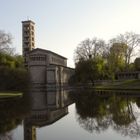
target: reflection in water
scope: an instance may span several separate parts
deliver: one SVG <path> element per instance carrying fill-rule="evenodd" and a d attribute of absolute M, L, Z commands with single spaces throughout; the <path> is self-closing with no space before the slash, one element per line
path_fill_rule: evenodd
<path fill-rule="evenodd" d="M 7 132 L 5 133 L 0 135 L 0 140 L 13 140 L 12 135 L 12 133 L 11 132 Z"/>
<path fill-rule="evenodd" d="M 68 104 L 69 106 L 72 102 L 69 97 L 70 92 L 67 91 L 62 89 L 60 90 L 61 89 L 56 90 L 58 89 L 54 90 L 52 90 L 47 92 L 43 91 L 33 91 L 35 92 L 31 93 L 32 101 L 32 110 L 30 116 L 27 117 L 24 121 L 24 140 L 36 140 L 36 129 L 37 127 L 41 127 L 49 125 L 55 122 L 63 117 L 68 114 Z"/>
<path fill-rule="evenodd" d="M 120 133 L 125 136 L 128 135 L 131 137 L 138 137 L 140 136 L 140 132 L 139 111 L 138 106 L 140 102 L 140 98 L 130 95 L 132 96 L 126 95 L 128 96 L 118 96 L 114 94 L 112 95 L 113 96 L 105 94 L 107 95 L 100 94 L 99 95 L 97 91 L 90 91 L 86 92 L 82 91 L 74 95 L 73 98 L 76 104 L 77 118 L 78 121 L 81 126 L 82 127 L 86 130 L 90 132 L 97 132 L 99 133 L 103 131 L 108 129 L 110 127 L 116 131 Z"/>
<path fill-rule="evenodd" d="M 109 94 L 106 92 L 99 92 L 91 90 L 89 91 L 80 90 L 71 92 L 67 90 L 61 89 L 51 89 L 50 91 L 36 90 L 33 91 L 28 94 L 25 94 L 26 96 L 22 98 L 17 98 L 10 100 L 0 101 L 0 140 L 10 140 L 14 139 L 12 130 L 24 121 L 24 140 L 36 140 L 37 138 L 36 132 L 37 130 L 36 128 L 44 127 L 52 124 L 59 120 L 68 114 L 68 106 L 74 102 L 75 102 L 77 120 L 80 126 L 90 133 L 100 133 L 111 128 L 113 130 L 124 136 L 129 136 L 132 138 L 136 138 L 140 137 L 140 109 L 139 111 L 140 103 L 140 96 L 133 95 L 132 93 L 127 95 L 125 90 L 125 95 L 113 92 L 113 93 L 109 92 Z M 46 132 L 46 127 L 45 130 Z"/>
<path fill-rule="evenodd" d="M 25 94 L 22 98 L 18 98 L 18 97 L 10 99 L 1 99 L 0 102 L 0 140 L 12 140 L 12 132 L 11 130 L 15 128 L 20 124 L 21 124 L 23 119 L 24 119 L 25 116 L 27 116 L 30 110 L 29 98 L 27 94 Z"/>

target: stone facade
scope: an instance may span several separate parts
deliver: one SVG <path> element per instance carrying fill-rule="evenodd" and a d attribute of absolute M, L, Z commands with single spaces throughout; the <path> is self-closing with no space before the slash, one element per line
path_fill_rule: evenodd
<path fill-rule="evenodd" d="M 35 86 L 39 86 L 43 85 L 47 88 L 45 89 L 56 88 L 64 86 L 66 87 L 68 84 L 69 79 L 70 77 L 74 72 L 74 70 L 70 68 L 67 67 L 67 60 L 66 58 L 59 55 L 50 51 L 37 48 L 29 52 L 28 57 L 28 69 L 30 73 L 32 85 Z"/>
<path fill-rule="evenodd" d="M 121 80 L 135 79 L 140 79 L 140 71 L 134 71 L 130 72 L 122 72 L 116 73 L 116 79 Z"/>
<path fill-rule="evenodd" d="M 67 58 L 64 57 L 51 51 L 38 48 L 35 49 L 34 30 L 34 24 L 36 24 L 32 21 L 30 20 L 28 21 L 24 21 L 22 22 L 23 40 L 23 54 L 25 61 L 25 65 L 30 73 L 32 85 L 34 87 L 43 88 L 43 87 L 47 89 L 56 88 L 63 86 L 67 86 L 68 84 L 69 79 L 74 72 L 74 70 L 70 68 L 67 67 Z"/>

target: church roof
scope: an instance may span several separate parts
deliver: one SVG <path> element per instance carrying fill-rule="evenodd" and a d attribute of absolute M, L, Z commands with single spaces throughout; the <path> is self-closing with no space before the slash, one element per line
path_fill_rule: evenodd
<path fill-rule="evenodd" d="M 35 48 L 37 49 L 33 49 L 33 50 L 29 52 L 31 53 L 37 51 L 41 51 L 46 53 L 50 53 L 59 57 L 64 58 L 62 59 L 67 59 L 67 58 L 56 53 L 49 50 L 42 49 L 40 48 Z"/>

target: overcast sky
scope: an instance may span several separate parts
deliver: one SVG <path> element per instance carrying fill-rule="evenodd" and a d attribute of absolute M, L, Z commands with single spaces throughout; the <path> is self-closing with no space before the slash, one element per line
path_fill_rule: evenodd
<path fill-rule="evenodd" d="M 16 48 L 16 52 L 22 54 L 22 38 L 21 21 L 29 19 L 33 20 L 35 23 L 36 37 L 35 35 L 36 41 L 36 47 L 50 50 L 60 54 L 68 58 L 68 66 L 72 67 L 74 66 L 73 59 L 73 54 L 75 49 L 79 43 L 83 40 L 87 38 L 91 38 L 96 37 L 106 40 L 110 39 L 110 38 L 114 37 L 120 33 L 123 33 L 127 31 L 132 31 L 136 33 L 140 33 L 140 0 L 0 0 L 0 30 L 5 30 L 3 31 L 10 32 L 13 36 L 13 44 L 12 46 Z"/>

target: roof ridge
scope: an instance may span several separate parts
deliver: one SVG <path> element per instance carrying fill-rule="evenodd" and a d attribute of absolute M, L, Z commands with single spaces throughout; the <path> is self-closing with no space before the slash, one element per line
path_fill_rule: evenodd
<path fill-rule="evenodd" d="M 35 52 L 33 51 L 39 50 L 51 53 L 58 56 L 63 58 L 66 59 L 67 59 L 67 58 L 63 56 L 49 50 L 44 49 L 40 48 L 37 48 L 32 50 L 28 53 Z"/>

